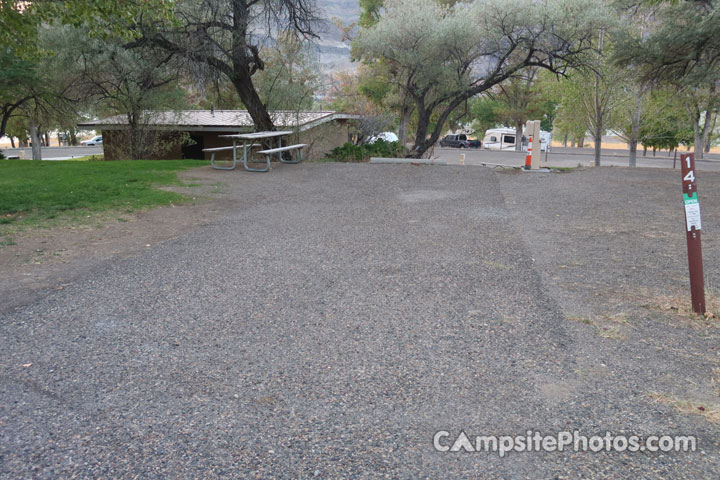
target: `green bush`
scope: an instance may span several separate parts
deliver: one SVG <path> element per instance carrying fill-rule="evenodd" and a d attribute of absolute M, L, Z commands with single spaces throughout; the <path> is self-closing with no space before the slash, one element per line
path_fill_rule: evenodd
<path fill-rule="evenodd" d="M 4 159 L 6 158 L 3 153 L 4 152 L 0 151 L 0 159 Z"/>
<path fill-rule="evenodd" d="M 388 157 L 393 158 L 397 157 L 398 149 L 398 142 L 389 142 L 382 140 L 377 140 L 376 142 L 367 144 L 357 145 L 350 143 L 346 143 L 342 146 L 334 149 L 328 153 L 326 158 L 339 162 L 367 162 L 372 157 Z"/>

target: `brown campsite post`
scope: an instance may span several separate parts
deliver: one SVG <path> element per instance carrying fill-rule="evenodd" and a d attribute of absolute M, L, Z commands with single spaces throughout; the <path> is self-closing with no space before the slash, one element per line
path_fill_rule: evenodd
<path fill-rule="evenodd" d="M 695 313 L 702 314 L 706 313 L 701 240 L 701 223 L 700 208 L 697 191 L 694 154 L 681 154 L 681 160 L 682 182 L 686 224 L 686 232 L 692 306 Z"/>

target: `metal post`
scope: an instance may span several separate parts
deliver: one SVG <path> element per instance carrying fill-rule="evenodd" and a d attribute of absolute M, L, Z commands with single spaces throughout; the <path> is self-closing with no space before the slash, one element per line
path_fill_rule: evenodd
<path fill-rule="evenodd" d="M 694 154 L 682 154 L 680 159 L 681 163 L 683 194 L 685 209 L 687 245 L 692 307 L 695 313 L 702 314 L 706 313 L 701 242 L 701 221 L 699 201 L 697 191 Z"/>

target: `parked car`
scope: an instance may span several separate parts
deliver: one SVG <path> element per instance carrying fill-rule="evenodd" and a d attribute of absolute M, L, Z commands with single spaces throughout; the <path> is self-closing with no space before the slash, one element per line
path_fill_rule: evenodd
<path fill-rule="evenodd" d="M 442 139 L 440 141 L 440 147 L 466 148 L 470 148 L 470 144 L 468 140 L 466 135 L 462 134 L 450 134 L 452 135 L 447 135 Z"/>
<path fill-rule="evenodd" d="M 398 141 L 398 136 L 393 132 L 383 132 L 373 136 L 369 139 L 367 143 L 372 144 L 379 140 L 382 140 L 389 143 L 396 142 Z"/>
<path fill-rule="evenodd" d="M 82 141 L 81 144 L 86 146 L 90 146 L 103 145 L 103 140 L 102 136 L 96 136 L 88 140 Z"/>
<path fill-rule="evenodd" d="M 470 149 L 471 148 L 481 148 L 482 144 L 483 143 L 479 140 L 475 139 L 469 139 L 468 141 Z"/>

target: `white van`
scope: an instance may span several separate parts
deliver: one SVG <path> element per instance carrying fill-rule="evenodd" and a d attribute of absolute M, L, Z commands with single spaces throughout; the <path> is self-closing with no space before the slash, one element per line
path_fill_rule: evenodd
<path fill-rule="evenodd" d="M 483 139 L 482 146 L 484 149 L 495 150 L 508 150 L 515 151 L 515 139 L 516 133 L 514 129 L 506 128 L 496 128 L 487 130 Z"/>
<path fill-rule="evenodd" d="M 483 139 L 482 148 L 492 150 L 515 151 L 516 139 L 516 133 L 515 129 L 507 128 L 496 128 L 487 130 Z M 545 151 L 552 135 L 548 132 L 541 132 L 540 137 L 541 142 L 540 147 L 540 151 Z M 523 135 L 521 140 L 523 145 L 522 151 L 527 151 L 528 138 Z"/>

